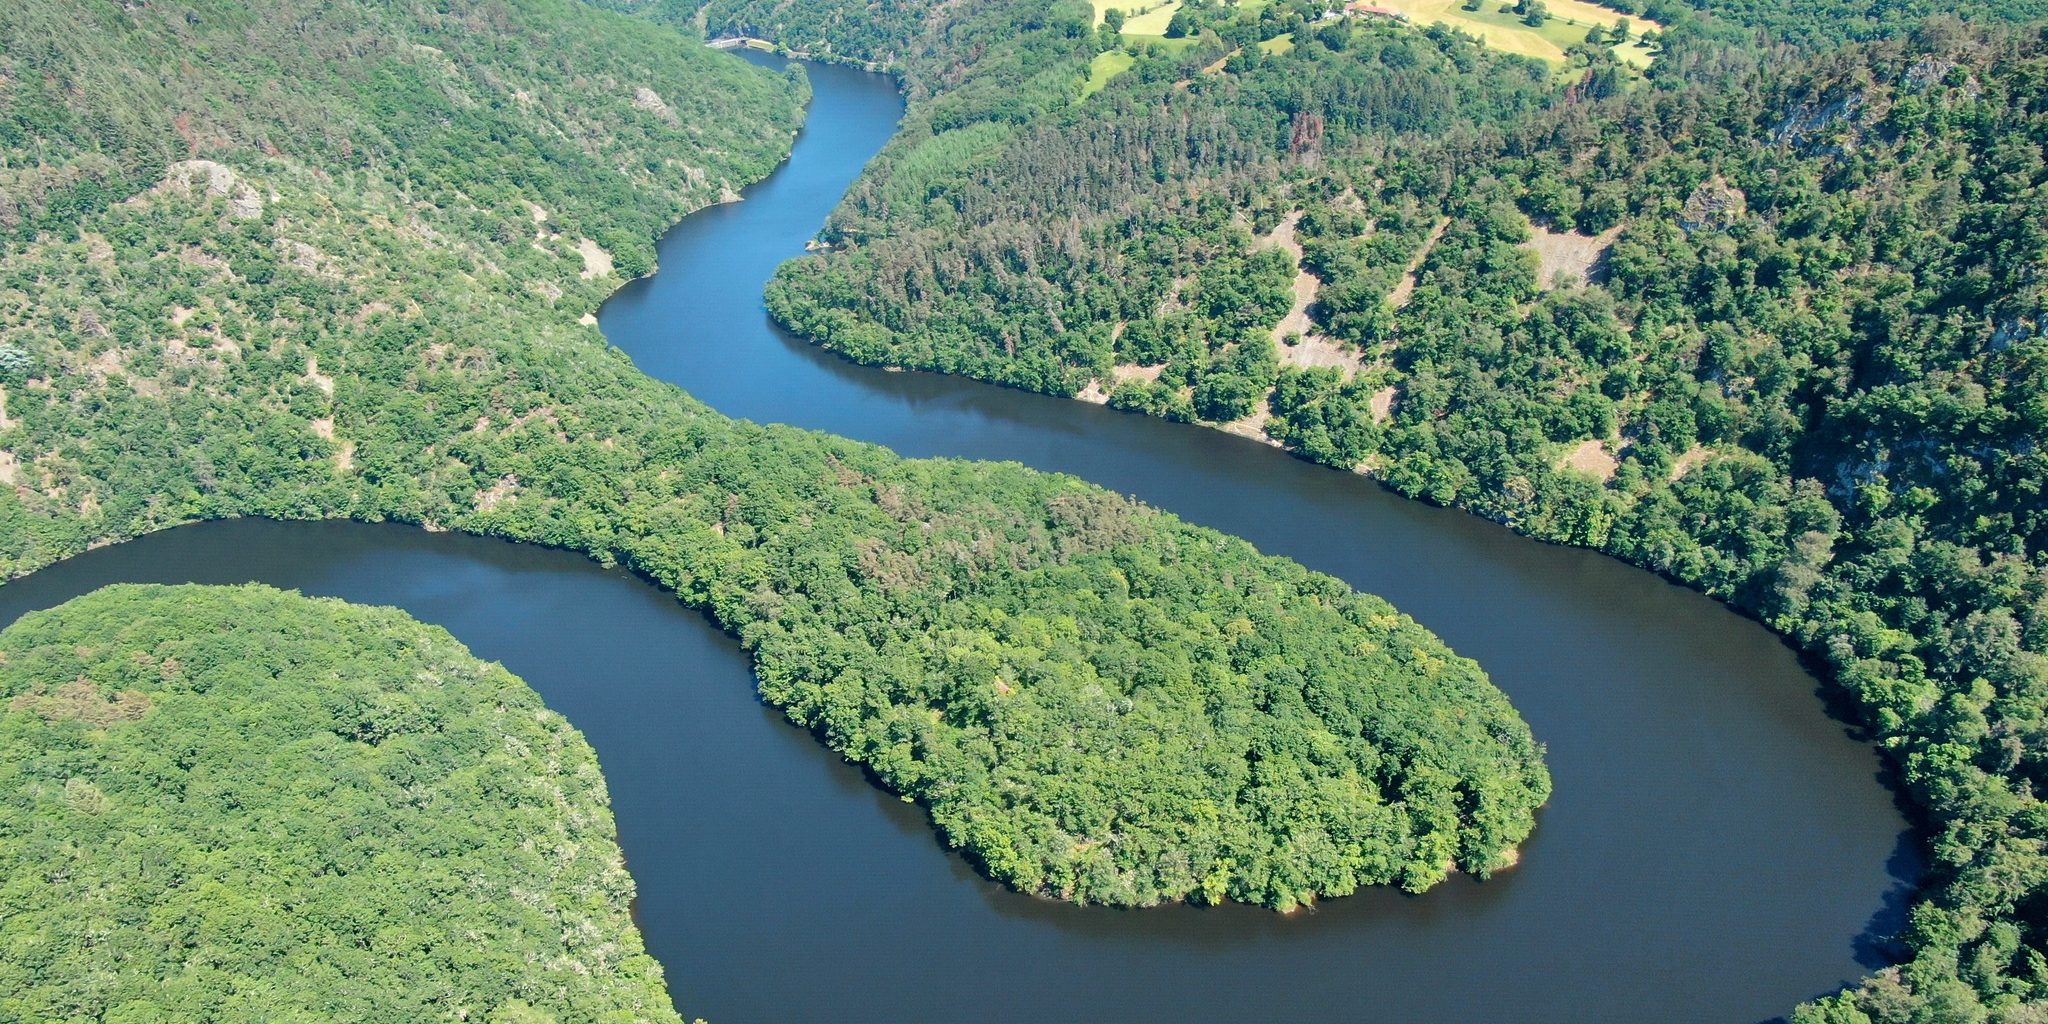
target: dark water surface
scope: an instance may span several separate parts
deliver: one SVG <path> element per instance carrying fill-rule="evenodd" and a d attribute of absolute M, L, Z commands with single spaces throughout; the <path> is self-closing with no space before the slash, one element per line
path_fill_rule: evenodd
<path fill-rule="evenodd" d="M 1373 890 L 1288 917 L 1249 908 L 1118 911 L 1054 905 L 997 889 L 936 843 L 920 811 L 886 795 L 754 699 L 746 660 L 731 640 L 651 586 L 570 554 L 392 526 L 234 522 L 187 527 L 82 556 L 0 589 L 0 622 L 117 580 L 265 582 L 409 610 L 526 678 L 595 744 L 610 784 L 624 848 L 641 893 L 637 916 L 684 1012 L 727 1024 L 775 1021 L 1758 1021 L 1859 976 L 1879 960 L 1917 864 L 1873 752 L 1824 715 L 1814 680 L 1771 634 L 1708 600 L 1599 555 L 1534 543 L 1460 513 L 1426 507 L 1240 438 L 956 379 L 854 368 L 774 330 L 760 310 L 761 283 L 811 235 L 902 112 L 889 80 L 842 68 L 812 67 L 815 107 L 790 163 L 740 203 L 695 214 L 663 240 L 659 276 L 627 287 L 602 312 L 603 330 L 650 374 L 674 381 L 727 414 L 833 431 L 915 454 L 1011 459 L 1083 476 L 1382 594 L 1488 669 L 1547 745 L 1557 791 L 1517 869 L 1484 884 L 1457 877 L 1420 898 Z"/>

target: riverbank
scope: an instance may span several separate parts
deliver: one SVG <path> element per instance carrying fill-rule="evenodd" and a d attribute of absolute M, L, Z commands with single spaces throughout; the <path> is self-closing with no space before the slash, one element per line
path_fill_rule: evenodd
<path fill-rule="evenodd" d="M 1601 557 L 1528 543 L 1473 518 L 1395 499 L 1346 477 L 1174 425 L 932 375 L 870 373 L 774 333 L 760 316 L 760 283 L 809 236 L 892 129 L 902 106 L 891 82 L 825 67 L 800 151 L 739 203 L 693 214 L 662 241 L 658 276 L 626 285 L 603 308 L 604 334 L 638 365 L 730 414 L 858 435 L 910 454 L 1006 459 L 1082 476 L 1388 595 L 1487 667 L 1541 731 L 1560 785 L 1519 867 L 1484 886 L 1456 877 L 1421 899 L 1370 890 L 1286 917 L 1244 907 L 1163 907 L 1132 915 L 1026 899 L 987 881 L 934 838 L 924 811 L 891 795 L 758 701 L 746 650 L 663 591 L 576 554 L 458 534 L 342 523 L 210 522 L 94 552 L 0 589 L 0 618 L 70 588 L 123 577 L 246 579 L 408 609 L 518 672 L 592 739 L 604 762 L 651 949 L 669 965 L 681 1004 L 718 1019 L 956 1020 L 966 1006 L 981 1020 L 1330 1020 L 1370 1004 L 1399 1019 L 1461 1021 L 1511 1014 L 1524 1021 L 1760 1019 L 1858 969 L 1853 951 L 1888 885 L 1898 825 L 1868 755 L 1815 710 L 1814 683 L 1773 639 L 1704 600 Z M 514 391 L 517 406 L 448 449 L 478 463 L 467 479 L 432 481 L 461 498 L 508 483 L 507 512 L 563 492 L 634 493 L 644 500 L 607 521 L 661 522 L 678 514 L 658 489 L 705 466 L 672 444 L 648 478 L 610 489 L 498 462 L 497 441 L 555 451 L 557 430 L 577 440 L 576 462 L 603 467 L 627 454 L 618 431 L 587 429 L 591 410 L 612 407 L 622 430 L 659 409 L 594 398 L 539 400 Z M 763 431 L 725 453 L 719 473 L 736 482 L 761 465 L 801 468 Z M 602 557 L 618 542 L 574 532 L 584 517 L 566 509 L 543 525 Z M 347 366 L 321 358 L 342 394 L 401 366 Z M 430 368 L 495 357 L 482 349 L 406 354 Z M 529 365 L 559 373 L 561 349 L 589 341 L 555 336 Z M 734 539 L 784 511 L 773 503 L 730 520 Z M 715 420 L 690 401 L 694 435 Z M 863 956 L 847 956 L 845 935 L 864 936 Z M 1205 577 L 1192 569 L 1165 581 L 1180 588 Z M 394 393 L 395 416 L 419 411 Z"/>
<path fill-rule="evenodd" d="M 590 153 L 550 162 L 507 142 L 497 168 L 524 168 L 521 189 L 481 208 L 433 162 L 410 171 L 440 185 L 434 202 L 366 189 L 355 199 L 378 212 L 358 218 L 319 204 L 315 169 L 284 164 L 234 178 L 273 209 L 271 252 L 348 253 L 382 247 L 357 275 L 260 274 L 237 233 L 200 231 L 189 259 L 144 264 L 139 274 L 197 268 L 184 284 L 210 313 L 172 318 L 213 356 L 205 373 L 179 359 L 120 373 L 124 352 L 92 353 L 85 372 L 55 376 L 43 405 L 8 411 L 32 431 L 80 436 L 84 476 L 146 467 L 158 476 L 112 488 L 102 505 L 149 509 L 162 488 L 211 496 L 195 516 L 390 520 L 568 549 L 645 574 L 745 642 L 763 699 L 894 791 L 920 803 L 942 839 L 1006 886 L 1081 903 L 1147 906 L 1189 898 L 1284 907 L 1383 883 L 1419 891 L 1441 881 L 1444 857 L 1479 876 L 1526 836 L 1550 787 L 1535 739 L 1483 673 L 1381 601 L 1083 482 L 1010 465 L 917 462 L 847 439 L 737 421 L 648 376 L 573 322 L 603 291 L 660 287 L 674 265 L 625 230 L 678 207 L 769 219 L 767 237 L 797 248 L 823 214 L 788 223 L 788 210 L 702 204 L 729 191 L 728 178 L 674 158 L 633 160 L 669 176 L 616 178 Z M 625 91 L 599 84 L 627 139 L 635 127 L 690 155 L 682 83 L 658 77 Z M 778 100 L 743 137 L 758 152 L 778 148 L 804 80 L 686 48 L 680 58 Z M 155 232 L 211 196 L 165 189 L 81 224 L 79 231 L 167 246 Z M 353 317 L 258 346 L 230 306 L 299 311 L 306 288 Z M 1239 699 L 1253 687 L 1305 687 L 1276 666 L 1309 673 L 1343 705 L 1305 717 Z M 1353 738 L 1336 756 L 1251 767 L 1255 742 L 1295 744 L 1328 727 Z M 1251 811 L 1287 792 L 1290 834 L 1314 848 L 1289 854 L 1271 819 Z M 1252 642 L 1243 626 L 1221 647 L 1196 611 L 1228 621 L 1285 623 Z M 1006 625 L 1046 617 L 1090 624 L 1051 640 Z M 204 453 L 181 458 L 102 440 L 114 432 Z M 873 155 L 902 111 L 892 90 L 877 108 Z M 121 278 L 106 293 L 142 300 L 170 282 Z M 71 485 L 43 477 L 34 488 L 50 502 L 72 499 Z M 934 645 L 940 636 L 978 652 L 964 663 Z M 1381 790 L 1402 795 L 1353 808 L 1350 796 Z M 1458 789 L 1414 789 L 1442 772 Z M 215 428 L 215 422 L 250 423 L 248 438 Z M 1132 691 L 1137 678 L 1187 683 Z M 1225 722 L 1206 714 L 1215 705 L 1241 709 Z M 475 272 L 433 276 L 443 262 Z M 62 420 L 76 408 L 117 411 Z M 271 402 L 276 379 L 294 392 Z"/>
<path fill-rule="evenodd" d="M 815 53 L 808 51 L 790 49 L 772 40 L 744 35 L 738 36 L 722 36 L 706 40 L 705 46 L 713 49 L 726 50 L 743 49 L 770 54 L 789 59 L 853 67 L 873 73 L 890 73 L 893 69 L 887 65 L 829 53 Z"/>
<path fill-rule="evenodd" d="M 1818 685 L 1777 638 L 1705 598 L 1595 553 L 1531 542 L 1471 516 L 1402 499 L 1356 477 L 1166 422 L 953 377 L 859 366 L 763 323 L 759 286 L 813 234 L 901 110 L 894 85 L 843 69 L 813 69 L 820 104 L 796 159 L 739 205 L 692 217 L 662 242 L 663 277 L 622 290 L 603 310 L 605 334 L 642 368 L 735 415 L 861 437 L 912 455 L 1007 460 L 1080 476 L 1386 595 L 1483 664 L 1538 728 L 1559 784 L 1516 868 L 1483 885 L 1458 877 L 1414 901 L 1368 890 L 1268 925 L 1242 908 L 1156 908 L 1141 915 L 1107 915 L 980 890 L 939 851 L 877 853 L 874 879 L 826 868 L 839 883 L 831 930 L 895 936 L 856 968 L 837 966 L 808 909 L 748 950 L 688 947 L 688 956 L 797 958 L 826 983 L 889 989 L 896 1019 L 948 1019 L 963 999 L 997 1019 L 1329 1019 L 1370 1000 L 1400 1019 L 1460 1021 L 1500 1016 L 1505 1005 L 1522 1021 L 1584 1020 L 1606 1007 L 1613 1019 L 1737 1020 L 1765 1018 L 1862 970 L 1852 952 L 1895 883 L 1888 867 L 1905 826 L 1875 777 L 1875 755 L 1843 735 L 1812 696 Z M 760 1017 L 806 1017 L 803 994 L 734 997 Z M 1459 985 L 1450 964 L 1489 964 L 1485 985 Z M 1645 925 L 1643 906 L 1669 908 L 1670 918 Z M 1059 991 L 1033 981 L 1057 964 Z"/>

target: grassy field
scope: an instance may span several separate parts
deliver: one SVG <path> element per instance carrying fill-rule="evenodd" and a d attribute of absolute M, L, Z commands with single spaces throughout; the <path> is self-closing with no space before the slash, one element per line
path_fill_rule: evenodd
<path fill-rule="evenodd" d="M 1083 101 L 1106 86 L 1109 81 L 1135 64 L 1136 56 L 1124 50 L 1111 50 L 1098 54 L 1090 64 L 1088 77 L 1082 88 L 1080 97 Z"/>
<path fill-rule="evenodd" d="M 1126 10 L 1126 20 L 1121 33 L 1128 37 L 1163 37 L 1170 21 L 1181 5 L 1180 0 L 1166 0 L 1139 13 L 1131 9 Z M 1102 0 L 1096 0 L 1099 6 Z"/>
<path fill-rule="evenodd" d="M 1162 35 L 1173 13 L 1179 9 L 1181 0 L 1101 0 L 1091 0 L 1095 16 L 1095 25 L 1102 25 L 1106 11 L 1119 8 L 1126 15 L 1125 34 L 1139 34 Z M 1152 25 L 1148 19 L 1157 13 L 1157 25 Z M 1134 24 L 1143 21 L 1145 27 L 1133 28 Z"/>
<path fill-rule="evenodd" d="M 1418 27 L 1441 22 L 1481 38 L 1491 48 L 1562 64 L 1566 49 L 1583 41 L 1591 27 L 1609 28 L 1626 16 L 1636 35 L 1646 30 L 1662 30 L 1662 25 L 1641 16 L 1628 16 L 1586 0 L 1544 0 L 1552 18 L 1541 28 L 1531 28 L 1512 12 L 1512 2 L 1485 0 L 1480 11 L 1465 11 L 1461 0 L 1376 0 L 1380 5 L 1403 13 Z M 1186 49 L 1194 39 L 1166 39 L 1164 33 L 1182 0 L 1091 0 L 1098 26 L 1109 9 L 1121 9 L 1126 16 L 1121 35 L 1135 45 L 1160 44 L 1172 49 Z M 1084 92 L 1084 98 L 1129 65 L 1108 67 L 1115 62 L 1098 57 Z M 1655 55 L 1637 41 L 1615 48 L 1619 59 L 1637 67 L 1648 67 Z M 1259 44 L 1269 53 L 1284 53 L 1292 48 L 1291 41 L 1283 37 Z M 1240 10 L 1254 13 L 1270 0 L 1243 0 Z"/>
<path fill-rule="evenodd" d="M 1173 16 L 1181 8 L 1181 0 L 1092 0 L 1097 25 L 1102 25 L 1106 11 L 1116 9 L 1123 11 L 1126 19 L 1119 35 L 1134 47 L 1156 44 L 1170 50 L 1182 50 L 1194 45 L 1196 40 L 1192 38 L 1168 39 L 1164 34 Z M 1091 69 L 1089 84 L 1084 87 L 1084 98 L 1100 87 L 1109 77 L 1096 77 L 1106 63 L 1100 55 Z M 1127 65 L 1112 70 L 1120 73 Z M 1251 0 L 1261 6 L 1265 0 Z M 1248 2 L 1247 7 L 1257 9 Z"/>
<path fill-rule="evenodd" d="M 1583 41 L 1587 30 L 1595 26 L 1611 27 L 1625 15 L 1585 0 L 1544 0 L 1552 18 L 1541 28 L 1531 28 L 1512 12 L 1512 5 L 1498 0 L 1485 0 L 1480 11 L 1463 11 L 1461 0 L 1376 0 L 1380 5 L 1403 13 L 1418 26 L 1441 22 L 1481 38 L 1492 48 L 1556 63 L 1564 60 L 1564 50 Z M 1650 51 L 1634 41 L 1617 49 L 1617 55 L 1627 63 L 1646 67 L 1653 57 Z M 1644 29 L 1661 30 L 1661 25 L 1638 16 L 1628 18 L 1637 34 Z"/>
<path fill-rule="evenodd" d="M 1628 16 L 1586 0 L 1544 0 L 1551 17 L 1541 29 L 1528 26 L 1512 11 L 1512 0 L 1484 0 L 1479 11 L 1463 10 L 1463 0 L 1376 0 L 1382 6 L 1401 12 L 1416 26 L 1441 22 L 1478 37 L 1492 48 L 1562 65 L 1567 49 L 1582 42 L 1591 27 L 1609 28 L 1627 16 L 1637 37 L 1644 30 L 1662 30 L 1661 24 L 1639 16 Z M 1098 26 L 1109 9 L 1121 9 L 1126 17 L 1120 34 L 1133 45 L 1157 44 L 1178 51 L 1194 44 L 1194 39 L 1167 39 L 1163 34 L 1183 0 L 1091 0 Z M 1084 99 L 1126 66 L 1098 57 L 1084 91 Z M 1634 40 L 1615 49 L 1623 63 L 1646 68 L 1655 57 L 1651 50 Z M 1292 48 L 1291 40 L 1282 37 L 1259 44 L 1268 53 L 1284 53 Z M 1254 12 L 1270 0 L 1242 0 L 1240 11 Z"/>

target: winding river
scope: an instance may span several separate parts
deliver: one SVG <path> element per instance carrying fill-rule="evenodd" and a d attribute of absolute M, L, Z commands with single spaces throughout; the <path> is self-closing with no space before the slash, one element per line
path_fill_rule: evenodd
<path fill-rule="evenodd" d="M 1240 438 L 951 378 L 855 368 L 773 329 L 759 306 L 761 283 L 808 239 L 902 113 L 890 80 L 844 68 L 813 66 L 814 110 L 788 164 L 739 203 L 696 213 L 662 241 L 660 275 L 625 287 L 604 309 L 600 326 L 650 374 L 674 381 L 726 413 L 832 431 L 915 454 L 1010 459 L 1083 476 L 1382 594 L 1488 670 L 1547 744 L 1557 791 L 1517 869 L 1484 884 L 1458 877 L 1419 898 L 1376 889 L 1288 917 L 1250 908 L 1081 909 L 1020 896 L 989 884 L 937 843 L 918 809 L 890 797 L 754 699 L 747 661 L 734 642 L 645 582 L 571 554 L 393 526 L 242 521 L 191 526 L 87 554 L 0 589 L 0 623 L 116 580 L 265 583 L 404 608 L 523 676 L 585 732 L 601 756 L 639 896 L 637 916 L 685 1014 L 720 1021 L 1709 1021 L 1742 1024 L 1770 1018 L 1881 965 L 1919 864 L 1874 753 L 1825 715 L 1815 680 L 1774 636 L 1703 597 L 1596 554 L 1533 543 L 1476 518 L 1403 500 L 1358 477 L 1317 468 Z"/>

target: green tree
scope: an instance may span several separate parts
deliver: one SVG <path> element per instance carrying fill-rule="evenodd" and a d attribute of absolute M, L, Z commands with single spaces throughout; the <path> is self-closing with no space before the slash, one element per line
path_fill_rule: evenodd
<path fill-rule="evenodd" d="M 18 346 L 10 344 L 0 344 L 0 382 L 11 384 L 19 384 L 25 381 L 29 375 L 33 366 L 33 358 L 28 352 Z"/>
<path fill-rule="evenodd" d="M 0 1008 L 23 1019 L 418 1021 L 465 1009 L 494 1021 L 676 1021 L 659 964 L 646 954 L 628 912 L 632 896 L 594 753 L 579 734 L 504 669 L 477 661 L 447 634 L 399 614 L 260 588 L 116 586 L 23 618 L 0 635 L 0 805 L 11 825 L 0 834 Z M 63 871 L 47 870 L 54 850 L 63 850 Z"/>

